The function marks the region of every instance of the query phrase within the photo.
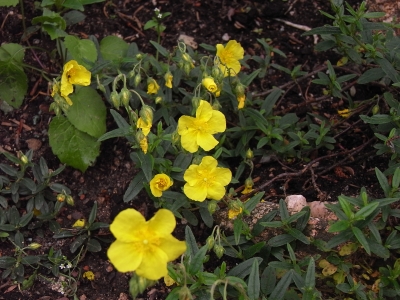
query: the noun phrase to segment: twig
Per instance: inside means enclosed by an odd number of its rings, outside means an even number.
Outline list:
[[[312,28],[308,26],[297,24],[284,20],[278,18],[274,18],[274,20],[281,22],[287,25],[295,28],[298,29],[305,31],[310,31]],[[317,44],[318,42],[318,35],[316,34],[313,35],[314,40],[314,44]]]

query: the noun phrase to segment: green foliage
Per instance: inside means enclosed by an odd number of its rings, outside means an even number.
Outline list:
[[[4,101],[14,108],[19,108],[22,104],[23,100],[28,88],[27,77],[23,70],[24,48],[18,44],[9,43],[1,45],[0,50],[0,99]]]

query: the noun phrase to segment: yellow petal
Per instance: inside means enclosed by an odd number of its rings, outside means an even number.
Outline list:
[[[209,169],[213,169],[217,167],[218,163],[218,162],[214,157],[210,156],[204,156],[201,161],[201,166],[204,168]]]
[[[198,169],[199,167],[200,166],[192,164],[194,165],[190,165],[184,174],[184,179],[189,185],[193,186],[197,184],[199,180],[199,176]]]
[[[191,153],[193,153],[197,151],[199,146],[198,143],[196,136],[196,135],[193,129],[191,129],[186,132],[186,133],[181,135],[181,144],[184,149]]]
[[[163,237],[166,235],[170,235],[174,229],[176,225],[176,222],[175,217],[172,212],[166,209],[161,209],[157,211],[157,212],[148,222],[149,229],[156,233],[160,236]]]
[[[111,244],[107,252],[108,257],[116,269],[120,272],[128,272],[135,271],[142,262],[142,258],[143,258],[141,253],[136,251],[134,244],[129,243],[125,243],[117,240]],[[129,222],[125,224],[127,225],[133,222]]]
[[[243,59],[244,55],[244,50],[240,43],[239,43],[235,40],[230,40],[227,44],[225,48],[225,51],[227,51],[231,53],[231,59],[238,60]]]
[[[137,275],[144,277],[151,280],[157,280],[167,275],[168,274],[167,265],[168,261],[168,257],[166,253],[159,248],[153,248],[152,251],[149,251],[144,254],[140,265],[136,270]]]
[[[184,186],[183,191],[184,189],[184,194],[190,199],[195,201],[199,201],[201,202],[205,200],[207,196],[207,188],[205,188],[201,185],[190,186],[187,182]]]
[[[110,226],[110,230],[116,238],[122,242],[127,242],[134,241],[135,239],[134,233],[139,229],[144,226],[145,226],[146,222],[145,218],[139,212],[134,209],[129,209],[121,211],[116,217]]]
[[[199,119],[197,120],[205,122],[209,121],[213,114],[213,110],[214,111],[210,103],[206,101],[202,100],[200,100],[200,102],[199,106],[196,111],[196,119]]]
[[[225,186],[229,184],[232,178],[232,174],[231,169],[218,167],[214,170],[213,175],[221,185]]]
[[[210,151],[211,150],[218,144],[218,140],[216,140],[211,134],[199,132],[197,134],[197,143],[200,147],[206,151]]]
[[[193,123],[195,119],[195,118],[188,116],[181,116],[178,121],[178,126],[177,131],[178,129],[178,134],[182,135],[183,134],[187,133],[187,131],[188,129],[193,127]]]
[[[207,188],[207,197],[208,199],[217,200],[221,200],[224,196],[226,192],[224,185],[223,187],[219,182],[215,182]]]
[[[184,241],[180,241],[171,235],[165,237],[160,239],[160,249],[161,249],[166,253],[168,257],[168,261],[172,261],[176,259],[182,255],[186,250],[186,242]]]
[[[207,123],[211,134],[213,134],[223,132],[226,130],[226,120],[225,115],[221,112],[213,109],[212,116]]]

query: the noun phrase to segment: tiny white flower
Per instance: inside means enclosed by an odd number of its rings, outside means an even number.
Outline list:
[[[159,12],[161,10],[159,8],[155,8],[154,10],[155,12]]]
[[[162,18],[162,14],[158,14],[157,17],[161,19]]]
[[[66,267],[67,268],[71,268],[72,266],[72,265],[69,261]]]
[[[64,264],[60,264],[59,268],[60,266],[60,269],[64,269],[65,267],[65,265]]]

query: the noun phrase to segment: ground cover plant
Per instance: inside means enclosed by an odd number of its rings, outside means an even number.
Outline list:
[[[65,297],[69,299],[122,299],[129,294],[132,298],[187,299],[394,299],[400,298],[398,250],[400,246],[398,232],[400,171],[398,159],[399,147],[398,97],[400,58],[398,52],[400,40],[395,34],[398,24],[373,21],[385,14],[367,11],[366,4],[333,0],[320,14],[326,18],[322,25],[307,29],[301,36],[318,54],[326,54],[323,64],[312,70],[305,64],[298,64],[258,28],[250,50],[246,51],[240,40],[231,38],[215,43],[204,41],[194,48],[180,39],[167,45],[163,42],[175,13],[154,5],[142,27],[153,36],[144,47],[115,35],[96,36],[73,33],[85,17],[84,13],[98,1],[43,1],[35,4],[30,27],[25,24],[26,3],[22,1],[0,1],[3,6],[18,6],[23,20],[21,42],[7,41],[0,46],[1,107],[4,118],[23,110],[28,91],[28,76],[37,76],[48,83],[46,105],[39,109],[47,115],[48,123],[40,123],[48,135],[48,152],[42,152],[37,138],[27,142],[30,150],[18,151],[4,147],[0,178],[0,236],[2,247],[0,266],[4,295],[12,297]],[[325,205],[337,218],[329,224],[327,240],[316,239],[307,232],[312,211],[307,207],[295,213],[289,211],[284,199],[291,189],[291,181],[303,176],[303,183],[297,192],[328,201],[321,179],[333,183],[330,170],[340,179],[355,176],[354,168],[347,165],[361,162],[372,173],[370,186],[356,186],[352,193],[343,192]],[[265,17],[265,5],[255,2],[227,12],[238,29],[248,26],[253,12]],[[267,213],[254,224],[248,218],[265,200],[275,200],[278,208]],[[108,2],[98,4],[105,12],[112,6],[117,17],[134,22],[136,12],[129,18],[117,9],[127,4]],[[90,286],[95,290],[111,281],[123,283],[111,293],[103,291],[92,297]],[[30,45],[29,38],[37,33],[49,41],[46,50]],[[95,167],[91,180],[96,188],[94,196],[80,186]],[[273,237],[263,241],[261,233],[272,228],[281,230]],[[262,88],[270,78],[281,79],[277,84]],[[265,174],[260,167],[273,162],[281,169],[272,166]],[[19,132],[30,127],[17,120]],[[46,67],[41,63],[43,58],[57,67]],[[233,225],[227,229],[218,215]],[[24,61],[29,50],[32,54],[30,64]],[[121,157],[130,157],[121,170]],[[141,29],[129,23],[140,36]],[[356,92],[364,87],[371,87],[364,93]]]

